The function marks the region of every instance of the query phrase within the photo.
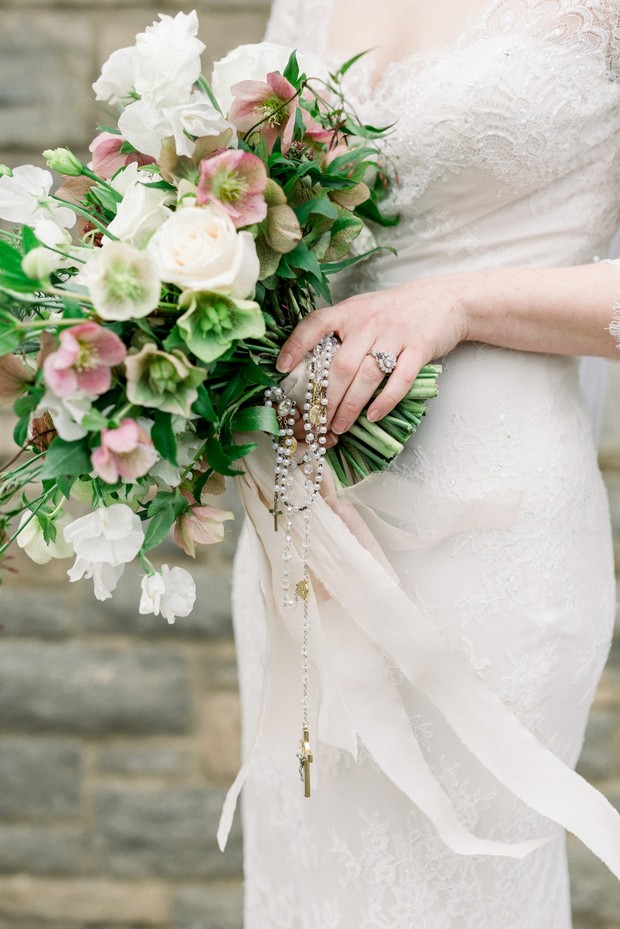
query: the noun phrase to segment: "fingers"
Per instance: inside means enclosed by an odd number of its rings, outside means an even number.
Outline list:
[[[383,389],[370,406],[367,415],[368,419],[373,422],[382,419],[405,397],[423,365],[424,361],[413,348],[406,348],[400,355],[393,373],[389,376]]]
[[[292,334],[286,341],[282,347],[276,363],[277,370],[281,373],[286,373],[290,371],[317,345],[321,338],[331,332],[337,332],[340,319],[340,314],[332,307],[314,311],[300,321]]]
[[[353,378],[342,392],[340,401],[335,409],[331,426],[334,434],[340,434],[348,430],[356,420],[383,380],[384,375],[373,357],[367,353],[362,358],[356,373]],[[338,352],[343,352],[345,345]]]

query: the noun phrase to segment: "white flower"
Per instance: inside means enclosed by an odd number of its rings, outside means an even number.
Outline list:
[[[72,241],[70,233],[56,224],[53,220],[43,219],[36,222],[33,230],[42,245],[31,250],[23,257],[22,266],[25,274],[36,279],[42,279],[48,276],[54,270],[75,266],[75,261],[71,256]]]
[[[134,47],[126,47],[114,51],[104,64],[99,78],[92,86],[96,96],[96,100],[112,104],[123,103],[130,99],[134,84],[134,71],[132,63]]]
[[[252,295],[260,272],[259,263],[253,238],[250,232],[238,232],[225,210],[217,204],[210,204],[204,207],[187,206],[176,211],[155,233],[147,248],[155,262],[164,281],[176,284],[186,291],[211,291],[223,293],[235,298],[243,299]]]
[[[73,548],[64,538],[64,530],[69,523],[71,518],[66,514],[55,520],[56,532],[56,540],[45,542],[42,526],[37,515],[33,516],[31,510],[26,510],[22,515],[19,525],[21,531],[16,540],[18,544],[35,563],[42,565],[47,563],[53,558],[67,558],[73,556]]]
[[[177,466],[173,465],[165,459],[161,458],[150,468],[149,475],[156,480],[159,485],[165,487],[178,486],[181,482],[181,476],[185,469],[194,462],[199,451],[204,445],[204,440],[199,438],[187,422],[180,417],[173,417],[173,429],[176,435],[177,453]],[[175,419],[182,420],[183,424],[183,430],[179,435],[175,429]]]
[[[141,584],[142,592],[139,608],[140,614],[152,613],[163,616],[169,623],[173,623],[177,616],[185,617],[192,611],[196,597],[196,588],[194,580],[189,572],[182,568],[176,567],[169,569],[168,565],[163,564],[160,572],[153,575],[143,577]]]
[[[198,91],[172,105],[162,108],[148,99],[142,99],[133,103],[124,110],[119,119],[118,126],[122,136],[140,152],[155,158],[160,157],[163,140],[174,135],[176,151],[180,155],[192,156],[194,144],[187,134],[197,137],[210,135],[215,136],[227,129],[232,130],[236,142],[236,130],[209,102],[205,95]]]
[[[251,80],[264,82],[268,73],[284,70],[293,48],[273,43],[263,42],[263,43],[240,45],[214,64],[211,79],[211,87],[224,113],[228,113],[233,101],[232,86],[242,81]],[[309,56],[298,54],[298,61],[301,69],[309,74],[320,74],[324,69]]]
[[[126,564],[138,554],[144,540],[144,533],[140,519],[127,505],[118,503],[107,507],[99,507],[91,513],[72,522],[64,530],[64,539],[71,544],[76,555],[76,562],[68,573],[70,580],[75,581],[84,577],[93,578],[96,598],[107,599],[115,588]]]
[[[91,409],[95,397],[78,390],[72,397],[61,398],[57,397],[48,389],[41,399],[37,408],[32,415],[36,417],[46,412],[51,415],[56,431],[61,438],[67,441],[74,441],[83,437],[87,434],[87,430],[81,426],[82,419]]]
[[[150,235],[172,214],[168,206],[174,199],[169,192],[156,188],[145,186],[161,180],[159,176],[139,169],[137,164],[132,163],[118,173],[110,183],[124,197],[118,205],[116,215],[108,227],[109,231],[120,239],[138,246],[146,244]]]
[[[198,138],[206,136],[216,136],[229,129],[232,134],[228,147],[235,147],[237,140],[235,127],[224,118],[211,104],[203,93],[196,91],[187,102],[166,108],[163,112],[171,131],[167,134],[174,136],[176,152],[180,155],[192,156],[194,145],[187,135]]]
[[[93,579],[95,598],[102,601],[110,598],[124,572],[125,564],[113,566],[103,562],[90,562],[78,557],[72,567],[67,573],[71,583],[80,580],[84,577],[88,579]]]
[[[179,12],[174,18],[160,13],[159,22],[155,22],[142,33],[137,35],[132,58],[135,90],[140,96],[161,107],[170,106],[187,99],[195,82],[199,78],[201,71],[200,57],[206,46],[197,38],[198,20],[196,10],[188,14]]]
[[[0,219],[10,222],[33,226],[40,220],[52,220],[59,226],[70,228],[76,223],[76,215],[72,210],[60,205],[49,195],[53,182],[53,177],[50,172],[32,165],[23,165],[15,168],[11,176],[7,175],[0,176]]]
[[[88,287],[96,311],[103,319],[121,321],[145,317],[158,306],[161,292],[161,283],[157,266],[150,255],[125,242],[108,242],[104,247],[97,250],[80,273],[79,280]]]

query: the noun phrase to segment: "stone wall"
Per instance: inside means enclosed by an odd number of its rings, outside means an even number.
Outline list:
[[[239,721],[229,602],[230,570],[235,530],[223,545],[205,551],[197,561],[198,607],[192,616],[169,627],[158,618],[137,616],[138,581],[130,570],[112,602],[97,605],[87,583],[67,586],[63,562],[39,568],[17,553],[0,595],[0,929],[241,929],[241,837],[237,824],[225,855],[217,850],[214,835],[222,797],[238,765]],[[89,88],[109,52],[127,43],[160,12],[176,13],[178,4],[96,0],[0,0],[0,163],[40,162],[41,148],[67,144],[84,154],[96,123],[106,116],[95,108]],[[581,771],[620,805],[620,635],[598,694],[581,763]],[[620,929],[620,887],[580,844],[570,841],[576,929]],[[235,44],[260,38],[267,14],[268,0],[204,0],[183,8],[198,7],[209,58],[218,57]],[[614,368],[600,458],[610,494],[620,555],[620,370]],[[10,422],[0,418],[1,450],[7,452]],[[179,560],[177,549],[161,556]]]

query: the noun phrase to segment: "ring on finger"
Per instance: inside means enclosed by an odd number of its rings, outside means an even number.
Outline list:
[[[372,350],[367,353],[372,356],[373,356],[380,370],[385,374],[391,374],[394,370],[398,361],[397,357],[394,353],[389,351]]]

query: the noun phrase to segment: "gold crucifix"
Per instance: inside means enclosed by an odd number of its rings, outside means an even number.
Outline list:
[[[273,508],[269,510],[269,514],[273,515],[274,521],[274,531],[277,532],[278,530],[278,516],[282,515],[283,511],[279,507],[279,500],[277,494],[274,498],[274,503]]]
[[[304,782],[304,796],[308,799],[311,795],[311,786],[310,765],[313,761],[313,754],[309,742],[309,730],[307,725],[304,725],[302,731],[302,738],[300,741],[300,752],[298,756],[300,765],[300,776]]]

